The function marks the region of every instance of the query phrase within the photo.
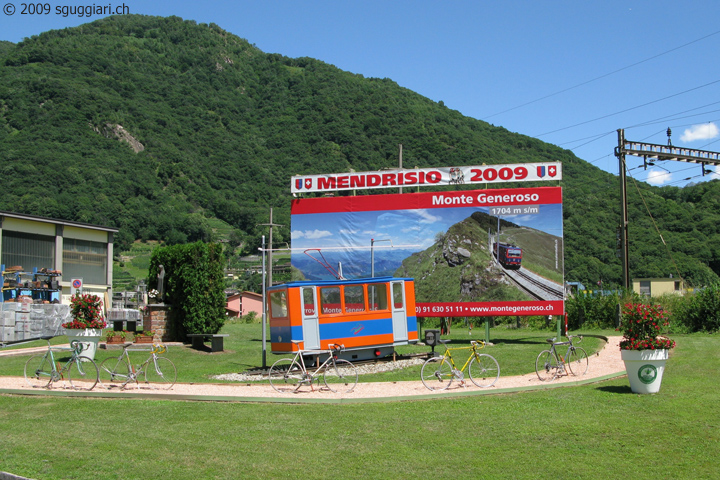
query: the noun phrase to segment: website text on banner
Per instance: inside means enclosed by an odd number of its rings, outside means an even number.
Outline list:
[[[291,182],[291,192],[295,194],[299,193],[388,188],[397,187],[445,186],[450,185],[537,181],[562,180],[562,164],[558,162],[540,163],[499,165],[402,169],[396,169],[379,172],[358,172],[335,174],[293,176]]]
[[[291,211],[292,247],[291,264],[307,278],[316,280],[332,278],[325,269],[302,253],[304,249],[320,249],[332,266],[341,265],[345,278],[365,278],[373,275],[415,278],[417,316],[495,316],[560,315],[564,313],[563,262],[562,191],[561,187],[539,187],[534,188],[490,189],[449,192],[307,198],[294,198]]]

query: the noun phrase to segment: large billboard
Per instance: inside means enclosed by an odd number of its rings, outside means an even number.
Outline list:
[[[492,183],[554,181],[562,179],[562,164],[558,162],[542,162],[540,163],[493,165],[399,169],[392,169],[380,171],[293,176],[291,180],[291,191],[294,195],[309,192],[327,192],[404,187],[415,187],[442,186],[468,184],[487,184]]]
[[[291,263],[307,279],[331,279],[333,274],[314,258],[319,248],[324,260],[348,279],[381,276],[411,277],[415,279],[418,316],[447,316],[560,315],[564,313],[563,260],[562,191],[560,187],[539,187],[428,193],[418,193],[293,199],[291,213],[292,249]]]

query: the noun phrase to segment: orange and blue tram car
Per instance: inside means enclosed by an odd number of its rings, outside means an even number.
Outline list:
[[[271,349],[272,353],[291,353],[300,350],[324,350],[329,348],[329,344],[342,344],[346,347],[343,356],[349,360],[359,360],[382,357],[392,354],[395,346],[417,343],[418,337],[414,283],[412,278],[376,277],[375,278],[307,281],[295,281],[268,288],[266,311],[269,319]]]

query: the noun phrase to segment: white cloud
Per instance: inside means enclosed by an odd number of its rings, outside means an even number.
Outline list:
[[[710,122],[702,125],[695,125],[690,128],[685,130],[680,138],[684,142],[690,142],[698,140],[706,140],[714,138],[720,135],[720,131],[714,123]]]
[[[671,173],[661,169],[651,168],[648,172],[646,182],[650,184],[659,186],[668,183],[672,181],[672,175]]]
[[[428,210],[424,209],[418,209],[414,211],[421,218],[420,223],[424,224],[428,224],[437,222],[441,220],[441,217],[434,215],[430,214]]]
[[[714,172],[710,174],[710,178],[711,180],[720,179],[720,166],[714,166]]]
[[[332,236],[332,233],[328,231],[322,231],[317,229],[315,230],[310,230],[304,231],[296,230],[292,231],[291,236],[292,240],[306,238],[304,239],[314,240],[330,236]]]

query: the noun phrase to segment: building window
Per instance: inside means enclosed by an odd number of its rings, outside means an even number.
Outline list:
[[[674,284],[674,290],[676,291],[680,291],[681,289],[681,282],[679,281],[675,281]]]
[[[67,238],[63,238],[63,267],[62,271],[64,280],[69,280],[73,278],[82,278],[85,284],[94,284],[103,285],[107,284],[107,244],[103,243],[82,240]]]
[[[51,270],[55,268],[55,237],[26,233],[17,232],[4,230],[2,234],[2,262],[6,267],[15,266],[20,266],[26,271],[32,271],[33,268],[46,268]]]
[[[649,281],[640,281],[640,294],[642,295],[651,296],[651,282]]]

